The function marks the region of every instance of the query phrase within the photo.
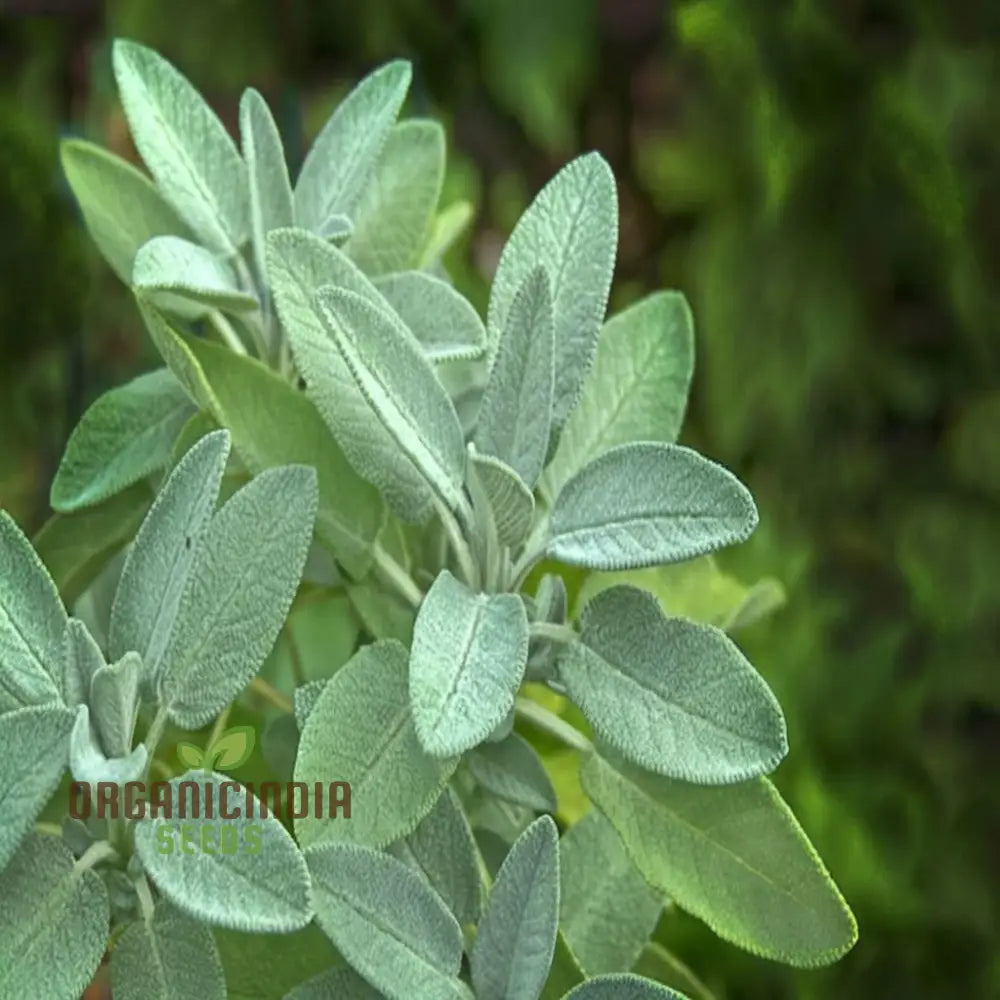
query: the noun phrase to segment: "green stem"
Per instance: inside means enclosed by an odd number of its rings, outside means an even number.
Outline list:
[[[78,873],[91,869],[101,861],[110,858],[118,858],[119,854],[109,842],[103,840],[92,843],[74,864],[74,870]]]
[[[396,561],[392,555],[377,542],[373,545],[373,556],[379,576],[407,602],[414,608],[418,608],[423,599],[423,594],[403,567]]]
[[[271,702],[276,707],[286,713],[292,713],[293,705],[289,698],[264,679],[259,677],[254,677],[250,683],[250,689],[260,696]]]
[[[547,622],[535,622],[530,625],[530,638],[545,639],[562,644],[569,644],[575,642],[578,638],[578,634],[571,625]]]
[[[153,898],[151,889],[145,875],[141,873],[134,881],[135,888],[143,918],[148,923],[152,920],[155,907],[155,903]]]
[[[586,753],[593,751],[593,744],[578,730],[560,717],[535,701],[522,696],[515,699],[515,711],[522,718],[551,735],[570,748]]]
[[[206,756],[224,730],[229,718],[230,711],[232,706],[230,705],[223,710],[216,719],[205,747]]]
[[[516,591],[520,589],[528,575],[534,566],[545,554],[545,539],[548,533],[549,520],[547,512],[535,524],[528,539],[525,543],[520,557],[515,563],[511,573],[511,590]]]
[[[237,354],[248,355],[246,347],[230,323],[218,309],[211,309],[208,315],[211,322],[218,332],[225,343]]]
[[[460,571],[465,583],[474,590],[478,589],[480,585],[479,570],[473,558],[471,550],[452,511],[443,502],[435,501],[438,512],[444,526],[449,541],[458,561]]]
[[[158,709],[144,739],[148,756],[144,781],[148,780],[149,774],[156,751],[164,730],[168,721],[168,714],[167,707],[161,704]]]

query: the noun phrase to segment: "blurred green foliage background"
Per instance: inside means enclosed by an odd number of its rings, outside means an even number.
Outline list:
[[[1000,997],[1000,335],[1000,4],[989,0],[489,0],[369,0],[359,3],[300,0],[3,0],[0,20],[0,503],[31,529],[45,519],[49,482],[72,424],[100,391],[155,363],[128,295],[88,245],[57,163],[58,136],[79,133],[133,157],[111,82],[108,40],[119,34],[153,45],[191,77],[233,129],[241,87],[258,86],[275,109],[293,163],[337,97],[370,67],[395,55],[414,61],[415,81],[408,112],[442,117],[453,148],[444,201],[467,196],[478,206],[477,224],[449,261],[460,287],[481,307],[502,241],[529,198],[566,158],[587,148],[603,151],[618,176],[622,225],[614,308],[657,286],[681,288],[696,317],[698,361],[686,440],[734,469],[753,489],[763,516],[758,533],[722,563],[748,578],[777,575],[790,591],[788,606],[742,640],[786,708],[793,750],[776,779],[859,915],[861,942],[840,965],[817,972],[794,972],[740,953],[682,914],[665,916],[657,935],[688,961],[720,998]]]

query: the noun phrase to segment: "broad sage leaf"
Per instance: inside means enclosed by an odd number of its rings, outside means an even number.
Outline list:
[[[465,446],[461,427],[453,405],[413,335],[390,309],[379,307],[358,294],[330,286],[320,290],[316,299],[325,324],[356,384],[377,417],[402,452],[422,474],[436,495],[454,511],[462,505],[465,458]]]
[[[103,782],[124,786],[128,782],[138,781],[145,771],[148,759],[148,748],[142,743],[118,756],[110,756],[104,752],[92,727],[88,705],[80,705],[78,709],[69,744],[69,767],[74,781],[84,783],[93,788]]]
[[[306,926],[313,916],[309,874],[304,859],[284,826],[250,791],[223,775],[191,770],[171,780],[165,794],[135,826],[135,848],[144,867],[163,896],[178,909],[202,923],[237,930],[264,933],[285,933]],[[170,815],[158,804],[169,803]]]
[[[540,265],[528,272],[519,286],[506,315],[480,408],[474,442],[479,451],[502,460],[515,471],[529,488],[535,485],[545,463],[549,442],[556,380],[555,331],[551,285],[545,268]]]
[[[682,446],[650,442],[616,446],[592,461],[566,484],[552,509],[547,554],[565,563],[603,570],[637,568],[686,560],[747,539],[758,523],[758,513],[748,490],[727,469]]]
[[[477,747],[468,757],[469,772],[485,790],[507,801],[536,811],[555,812],[557,807],[556,794],[542,760],[531,745],[517,733],[512,732],[501,741],[485,743]]]
[[[153,237],[168,235],[190,237],[189,228],[146,176],[125,160],[91,143],[77,139],[64,140],[60,147],[61,162],[68,182],[79,205],[88,231],[96,246],[118,277],[127,284],[131,283],[133,262],[138,249]]]
[[[463,948],[461,929],[438,895],[412,870],[392,856],[355,844],[330,844],[307,850],[306,857],[313,880],[317,922],[344,957],[365,979],[392,1000],[420,997],[429,1000],[471,1000],[467,989],[458,978]]]
[[[74,713],[62,706],[54,705],[23,708],[0,715],[0,744],[5,750],[0,756],[0,872],[10,859],[67,770],[69,741],[74,723]]]
[[[338,1000],[384,1000],[384,995],[369,984],[353,969],[346,967],[336,967],[302,983],[286,994],[283,1000],[329,1000],[334,997]]]
[[[153,51],[132,41],[116,40],[113,49],[113,67],[122,103],[136,146],[164,196],[211,250],[233,256],[245,242],[249,233],[247,168],[224,126],[187,79],[176,68]]]
[[[141,919],[130,924],[118,940],[111,958],[111,984],[115,1000],[188,1000],[194,996],[205,1000],[227,1000],[226,984],[221,960],[210,930],[203,925],[168,907],[159,905],[150,919]]]
[[[486,332],[481,319],[467,299],[446,282],[426,272],[410,270],[383,275],[374,279],[374,286],[418,340],[426,356],[433,362],[479,358],[484,353],[486,345]]]
[[[173,236],[154,237],[137,252],[133,266],[132,285],[155,304],[167,311],[175,311],[183,316],[200,314],[203,310],[196,308],[192,310],[189,303],[232,312],[252,312],[258,308],[257,297],[241,288],[235,272],[229,264],[198,244]]]
[[[573,160],[549,181],[532,202],[515,227],[501,255],[490,296],[487,327],[494,346],[505,327],[516,296],[525,278],[538,264],[546,267],[550,278],[555,329],[555,387],[552,418],[555,437],[577,401],[583,380],[592,363],[611,285],[618,235],[617,195],[613,175],[606,161],[594,152]]]
[[[55,511],[69,512],[98,503],[165,467],[169,460],[174,440],[195,410],[176,378],[166,369],[162,368],[140,376],[102,395],[85,412],[71,434],[50,490],[50,503]]]
[[[268,279],[281,321],[288,338],[297,367],[306,383],[306,392],[358,475],[377,486],[398,517],[411,522],[424,521],[432,508],[432,493],[423,475],[376,416],[329,335],[315,298],[320,287],[331,284],[380,300],[379,292],[345,255],[315,235],[294,228],[272,232],[268,238]]]
[[[557,829],[551,817],[541,816],[518,838],[500,869],[478,928],[470,962],[477,1000],[538,1000],[547,979],[556,943],[559,909],[559,866]]]
[[[581,775],[584,789],[617,830],[631,858],[648,883],[705,923],[719,936],[758,955],[801,967],[813,967],[833,962],[852,947],[858,935],[854,917],[788,807],[765,778],[725,787],[702,787],[650,774],[621,761],[613,764],[594,753],[584,764]]]
[[[565,426],[556,451],[542,479],[542,490],[550,502],[556,498],[567,481],[589,462],[611,447],[636,441],[676,442],[684,415],[694,362],[693,323],[685,297],[678,292],[656,292],[612,317],[603,325],[594,363],[583,384],[582,393]]]
[[[293,225],[294,219],[293,195],[281,139],[277,126],[264,98],[254,88],[247,88],[241,99],[239,113],[242,150],[248,169],[248,179],[252,246],[260,287],[265,287],[266,263],[266,235],[272,230]]]
[[[412,73],[409,62],[397,60],[380,67],[359,83],[338,106],[315,139],[306,157],[295,185],[294,202],[296,225],[318,232],[333,215],[352,215],[360,200],[408,90]]]
[[[102,651],[84,623],[76,618],[71,618],[67,621],[64,639],[64,648],[62,697],[66,705],[70,707],[89,702],[92,679],[95,673],[106,665]]]
[[[480,454],[473,444],[470,448],[469,462],[471,467],[470,473],[477,475],[488,499],[500,543],[514,549],[526,539],[531,527],[535,509],[534,498],[531,491],[515,470],[501,460],[490,455]]]
[[[353,214],[354,229],[343,249],[364,272],[370,275],[386,274],[415,266],[431,225],[441,192],[445,163],[445,140],[443,128],[436,121],[413,119],[394,125],[390,132],[362,197]]]
[[[418,610],[410,656],[409,687],[416,733],[426,753],[443,758],[459,755],[481,743],[507,717],[524,673],[528,647],[528,624],[524,605],[515,594],[475,594],[446,570],[441,571]]]
[[[109,654],[115,660],[131,650],[138,652],[149,675],[155,677],[172,632],[189,572],[216,502],[230,448],[228,432],[218,431],[207,435],[193,446],[171,473],[140,528],[124,565],[112,607],[109,632]]]
[[[478,919],[482,905],[482,882],[479,870],[476,843],[457,794],[447,786],[430,812],[410,835],[390,847],[392,854],[415,870],[442,899],[460,924],[472,924]]]
[[[99,667],[91,677],[89,702],[94,724],[105,752],[109,756],[123,756],[130,751],[139,702],[139,684],[142,662],[138,652],[128,652],[113,664]]]
[[[684,995],[674,990],[639,976],[628,973],[600,976],[576,987],[565,996],[564,1000],[688,1000]]]
[[[163,656],[164,668],[160,676],[159,693],[173,721],[191,730],[205,724],[238,694],[255,675],[272,648],[298,588],[312,536],[317,500],[315,470],[304,466],[287,466],[266,470],[230,498],[211,519],[196,552],[180,603],[170,642]]]
[[[389,638],[364,647],[329,680],[308,715],[302,733],[295,768],[295,781],[314,783],[350,782],[350,815],[319,819],[309,815],[296,820],[295,829],[300,843],[305,847],[343,840],[381,849],[413,831],[434,805],[459,761],[432,757],[424,751],[414,730],[407,680],[408,650],[400,643]]]
[[[560,924],[572,951],[588,974],[612,973],[632,968],[653,932],[663,908],[662,897],[647,884],[629,857],[619,835],[609,821],[597,809],[592,809],[560,838]]]
[[[581,621],[580,640],[566,647],[558,661],[559,677],[600,738],[632,762],[654,773],[700,784],[731,784],[771,772],[788,751],[787,736],[780,706],[768,686],[731,640],[717,628],[663,615],[655,597],[634,587],[618,586],[600,593],[586,608]]]
[[[94,871],[75,868],[73,855],[59,838],[31,833],[6,867],[0,866],[0,899],[5,900],[0,921],[0,1000],[23,1000],[27,997],[44,997],[48,1000],[76,1000],[82,995],[99,965],[106,948],[110,916],[108,896],[103,881]]]
[[[28,540],[11,517],[4,511],[0,511],[0,712],[23,706],[40,705],[60,700],[62,687],[63,639],[67,616],[52,579]]]

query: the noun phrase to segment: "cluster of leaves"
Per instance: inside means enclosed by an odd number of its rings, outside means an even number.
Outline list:
[[[617,245],[617,198],[610,168],[594,153],[572,161],[534,198],[500,256],[485,323],[450,283],[439,258],[469,214],[462,204],[439,211],[444,135],[432,121],[395,121],[409,86],[409,65],[393,62],[367,77],[333,112],[292,188],[278,131],[262,98],[249,90],[240,104],[242,154],[188,81],[148,48],[117,42],[114,69],[135,142],[154,180],[87,142],[64,145],[64,166],[94,241],[134,296],[165,367],[100,397],[74,431],[51,491],[56,517],[37,540],[52,577],[9,519],[2,551],[4,744],[46,763],[30,777],[4,775],[4,896],[13,900],[7,983],[73,998],[101,960],[110,923],[115,996],[226,995],[221,940],[209,928],[259,935],[300,933],[314,921],[337,953],[291,996],[656,998],[680,995],[632,972],[665,905],[678,905],[748,951],[803,967],[834,961],[855,943],[855,921],[795,819],[766,778],[787,751],[784,719],[771,691],[722,628],[672,614],[681,566],[718,584],[708,553],[747,538],[758,519],[750,493],[724,468],[676,443],[692,369],[691,317],[680,295],[659,292],[604,322]],[[151,772],[164,728],[218,727],[273,648],[304,574],[311,586],[345,594],[372,642],[350,649],[339,669],[299,685],[279,734],[298,783],[351,782],[351,817],[264,818],[259,853],[160,853],[163,817],[66,825],[63,843],[30,828],[67,766],[76,781],[125,784]],[[558,837],[556,789],[531,743],[514,729],[515,718],[571,749],[590,808]],[[768,610],[774,590],[761,586],[718,617],[730,630]],[[181,760],[203,767],[171,779],[217,785],[214,733],[203,756],[185,749]],[[92,629],[67,615],[56,591],[88,600]],[[585,574],[574,607],[566,566]],[[114,590],[105,623],[94,588]],[[171,469],[147,514],[150,486]],[[149,716],[144,738],[135,744],[136,718]]]

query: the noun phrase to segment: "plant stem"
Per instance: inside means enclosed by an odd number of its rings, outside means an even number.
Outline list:
[[[135,888],[143,918],[148,923],[152,919],[155,907],[151,889],[147,880],[145,874],[140,874],[134,881]]]
[[[548,622],[535,622],[530,625],[530,638],[545,639],[562,644],[569,644],[576,641],[578,637],[576,630],[570,625]]]
[[[523,585],[524,581],[534,566],[544,555],[545,549],[544,540],[548,532],[549,519],[547,512],[535,524],[528,539],[525,543],[520,557],[515,563],[511,573],[512,580],[510,590],[517,591]]]
[[[473,589],[478,589],[480,585],[479,570],[473,558],[471,550],[452,511],[442,502],[435,500],[435,504],[445,529],[449,541],[458,561],[460,571],[466,584]]]
[[[593,749],[593,744],[573,726],[557,715],[533,700],[520,696],[515,699],[515,711],[521,717],[573,749],[589,754]]]
[[[408,603],[416,609],[423,600],[423,594],[403,567],[376,541],[373,547],[373,555],[380,577]]]
[[[74,870],[78,873],[91,869],[103,859],[119,857],[118,853],[108,841],[103,840],[92,843],[74,864]]]
[[[293,704],[289,698],[264,679],[259,677],[254,677],[250,683],[250,689],[284,712],[289,713],[293,712]]]
[[[211,309],[208,315],[210,320],[226,344],[237,354],[248,355],[247,349],[233,327],[221,312],[216,309]]]
[[[205,747],[206,754],[210,750],[225,728],[230,712],[232,706],[230,705],[223,710],[216,719]]]
[[[147,780],[158,745],[168,720],[168,714],[166,706],[160,705],[145,737],[144,742],[147,748],[148,756],[144,780]]]

